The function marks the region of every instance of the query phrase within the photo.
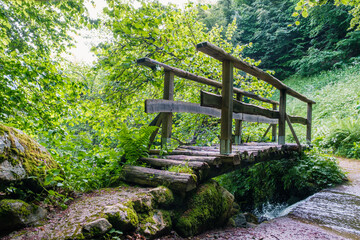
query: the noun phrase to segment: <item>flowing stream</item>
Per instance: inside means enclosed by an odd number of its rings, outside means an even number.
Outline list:
[[[272,219],[288,215],[293,218],[325,228],[337,233],[344,237],[351,239],[360,239],[360,160],[340,159],[339,164],[348,174],[349,181],[348,183],[335,188],[323,190],[311,196],[306,199],[289,206],[285,204],[267,204],[263,206],[262,211],[255,211],[255,214],[261,219]]]

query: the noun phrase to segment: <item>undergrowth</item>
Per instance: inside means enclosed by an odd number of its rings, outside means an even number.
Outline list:
[[[319,153],[314,150],[289,159],[276,160],[269,162],[264,162],[256,164],[252,167],[235,171],[217,178],[221,185],[230,191],[234,195],[236,200],[240,205],[242,210],[252,210],[267,202],[287,202],[291,204],[312,194],[322,189],[342,183],[346,179],[344,174],[340,169],[336,163],[336,159]]]

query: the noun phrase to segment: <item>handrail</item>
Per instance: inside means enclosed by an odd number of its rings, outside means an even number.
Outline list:
[[[225,60],[233,62],[235,68],[237,68],[258,78],[270,84],[276,88],[280,90],[286,90],[286,93],[303,101],[307,103],[315,104],[316,102],[312,100],[308,99],[308,98],[292,89],[273,76],[256,67],[249,64],[237,58],[226,52],[222,49],[208,42],[203,42],[196,45],[197,50],[202,52],[220,61],[224,61]]]
[[[152,59],[148,58],[142,58],[137,60],[137,63],[140,65],[146,66],[151,68],[155,68],[156,66],[160,66],[164,68],[165,71],[169,71],[173,72],[176,76],[197,82],[212,86],[217,88],[222,89],[222,85],[221,82],[215,81],[214,80],[199,76],[175,67],[170,66]],[[238,88],[233,88],[234,93],[238,93],[250,98],[260,101],[269,103],[279,105],[279,102],[262,97],[250,92],[245,91]]]

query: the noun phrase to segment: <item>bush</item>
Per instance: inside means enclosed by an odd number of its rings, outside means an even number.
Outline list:
[[[291,159],[284,159],[267,162],[259,163],[247,169],[240,169],[231,173],[218,177],[218,182],[233,194],[236,200],[243,210],[252,210],[260,206],[266,202],[281,202],[290,201],[293,199],[302,199],[324,188],[330,187],[343,182],[345,180],[345,176],[336,163],[336,159],[334,158],[319,154],[314,151],[312,151],[296,156]]]
[[[348,118],[337,121],[333,126],[330,127],[329,132],[323,141],[319,142],[320,147],[330,148],[335,154],[346,157],[360,158],[359,144],[360,140],[360,119]]]

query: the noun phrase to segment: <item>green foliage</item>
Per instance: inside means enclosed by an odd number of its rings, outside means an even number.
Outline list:
[[[275,160],[270,162],[259,163],[247,169],[241,169],[223,176],[218,177],[218,181],[234,195],[237,201],[242,207],[243,210],[259,207],[266,202],[280,202],[287,201],[292,198],[304,198],[309,195],[324,188],[330,187],[343,182],[345,178],[344,174],[337,165],[335,159],[318,153],[314,151],[310,151],[300,156],[295,156],[290,159]]]
[[[185,165],[181,166],[182,165],[170,166],[167,170],[169,171],[179,173],[184,173],[193,174],[193,171],[191,167],[190,168],[187,162]]]
[[[125,125],[120,133],[119,137],[119,141],[120,141],[119,145],[124,151],[124,156],[126,160],[126,164],[135,165],[140,158],[148,156],[149,141],[151,134],[158,128],[154,126],[143,127],[136,131],[130,131]]]

